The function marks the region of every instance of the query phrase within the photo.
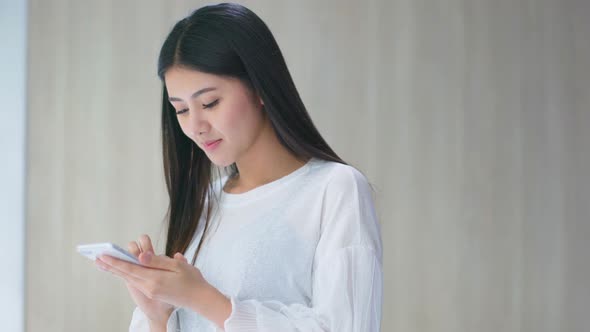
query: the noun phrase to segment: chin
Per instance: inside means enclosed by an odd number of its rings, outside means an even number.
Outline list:
[[[233,160],[222,158],[209,157],[209,159],[211,162],[212,163],[219,167],[227,167],[233,164],[234,162],[234,160]]]

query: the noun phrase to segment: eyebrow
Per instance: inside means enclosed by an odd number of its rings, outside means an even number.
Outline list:
[[[216,88],[214,87],[206,87],[208,88],[204,88],[195,92],[191,95],[191,99],[197,98],[200,95],[210,91],[216,90]],[[169,97],[169,101],[171,102],[176,101],[184,101],[180,98],[176,97]]]

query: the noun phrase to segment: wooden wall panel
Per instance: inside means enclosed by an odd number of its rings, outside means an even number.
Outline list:
[[[536,331],[583,331],[588,325],[590,265],[585,255],[590,234],[588,200],[590,79],[589,6],[585,0],[457,0],[284,1],[243,1],[267,22],[279,42],[303,99],[321,132],[337,152],[367,175],[378,191],[377,205],[383,231],[385,286],[382,331]],[[143,233],[162,238],[161,220],[167,207],[161,168],[159,128],[160,83],[155,73],[158,50],[172,24],[203,3],[199,1],[118,1],[30,0],[29,7],[27,276],[26,331],[126,331],[134,307],[122,282],[99,271],[75,252],[75,244],[97,241],[113,241],[123,245]],[[157,247],[163,250],[163,237]]]

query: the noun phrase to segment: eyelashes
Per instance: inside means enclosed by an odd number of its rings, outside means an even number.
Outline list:
[[[217,105],[219,101],[219,99],[216,100],[208,104],[203,104],[203,108],[206,109],[211,108]]]
[[[209,109],[214,107],[219,103],[219,99],[216,100],[208,104],[202,104],[204,110],[205,109]],[[177,115],[179,115],[187,112],[190,109],[183,109],[181,110],[176,112]]]

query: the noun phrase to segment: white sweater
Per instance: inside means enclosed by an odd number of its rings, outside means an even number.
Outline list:
[[[221,195],[212,219],[196,263],[206,280],[231,300],[233,312],[224,323],[225,332],[270,331],[348,331],[371,332],[380,330],[383,284],[381,235],[369,184],[364,176],[353,167],[312,158],[308,163],[284,177],[241,194],[229,194],[221,190],[227,176],[215,182],[215,191]],[[214,324],[190,309],[179,307],[171,314],[166,331],[223,331]],[[149,328],[146,316],[136,307],[128,330],[134,332],[148,332]],[[204,230],[200,227],[185,254],[190,263]]]

